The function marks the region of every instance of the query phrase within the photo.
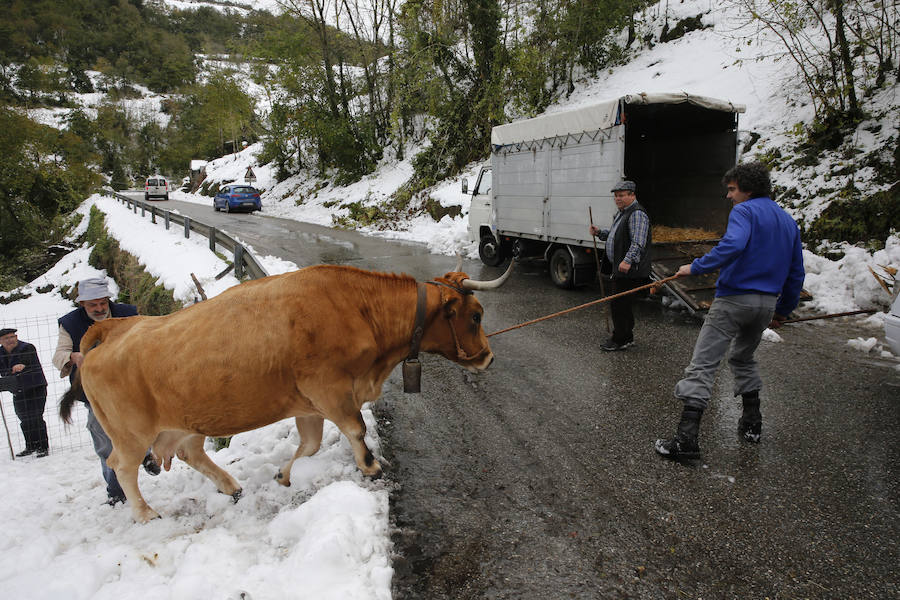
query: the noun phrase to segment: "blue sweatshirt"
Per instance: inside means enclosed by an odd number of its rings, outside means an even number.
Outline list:
[[[716,297],[753,293],[769,294],[780,296],[775,309],[777,314],[787,316],[796,308],[805,275],[799,229],[794,221],[784,210],[768,197],[756,197],[735,205],[730,212],[726,233],[721,240],[710,252],[692,262],[690,274],[703,274],[720,269],[716,287]]]

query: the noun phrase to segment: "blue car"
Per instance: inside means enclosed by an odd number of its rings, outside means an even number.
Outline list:
[[[251,186],[244,184],[230,184],[221,188],[219,192],[214,196],[213,203],[213,207],[216,212],[221,209],[227,212],[241,210],[252,212],[256,210],[261,211],[262,207],[259,191]]]

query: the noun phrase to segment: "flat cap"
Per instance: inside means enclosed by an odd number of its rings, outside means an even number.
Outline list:
[[[611,190],[612,192],[621,191],[627,191],[636,192],[636,185],[633,181],[627,180],[622,180],[614,186]]]
[[[12,334],[17,332],[17,329],[11,328],[2,328],[4,329],[0,329],[0,337],[3,337],[7,335]]]

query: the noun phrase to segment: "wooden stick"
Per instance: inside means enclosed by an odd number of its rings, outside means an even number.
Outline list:
[[[596,236],[592,235],[595,261],[597,269],[597,275],[599,282],[602,296],[606,296],[605,287],[601,270],[599,255],[596,239]],[[610,318],[609,311],[605,309],[604,311],[607,333],[611,332]],[[589,204],[589,217],[590,225],[593,226],[592,213],[592,209]]]
[[[795,323],[821,319],[826,319],[861,314],[869,314],[879,312],[877,309],[868,309],[864,310],[860,310],[838,313],[792,319],[787,320],[780,322],[783,324]]]
[[[12,447],[12,444],[9,429],[6,421],[5,412],[2,407],[2,401],[0,401],[0,417],[2,417],[3,422],[6,432],[6,436],[8,441],[11,459],[14,461],[16,460],[14,451]]]
[[[203,301],[207,300],[206,294],[200,282],[197,278],[194,273],[189,273]]]
[[[513,326],[489,334],[485,337],[490,337],[516,329],[566,314],[581,309],[605,302],[649,288],[659,287],[668,282],[677,278],[677,274],[667,278],[634,288],[630,290],[599,299],[542,317]]]

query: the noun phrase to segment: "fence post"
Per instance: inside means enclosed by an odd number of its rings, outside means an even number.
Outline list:
[[[141,217],[144,217],[145,215],[145,206],[143,203],[141,206]]]
[[[168,211],[164,211],[164,215],[165,227],[166,230],[169,230],[170,226],[170,212]]]
[[[213,253],[216,249],[216,229],[210,226],[209,233],[209,248]]]
[[[186,216],[184,218],[184,237],[189,239],[190,235],[190,217]]]
[[[236,278],[240,281],[243,277],[244,272],[243,265],[243,259],[244,249],[242,245],[236,243],[234,250],[234,266],[235,274]]]
[[[152,208],[151,206],[151,222],[156,225],[156,209],[154,205]]]
[[[133,211],[136,215],[137,213],[137,205],[136,201],[133,205]]]

